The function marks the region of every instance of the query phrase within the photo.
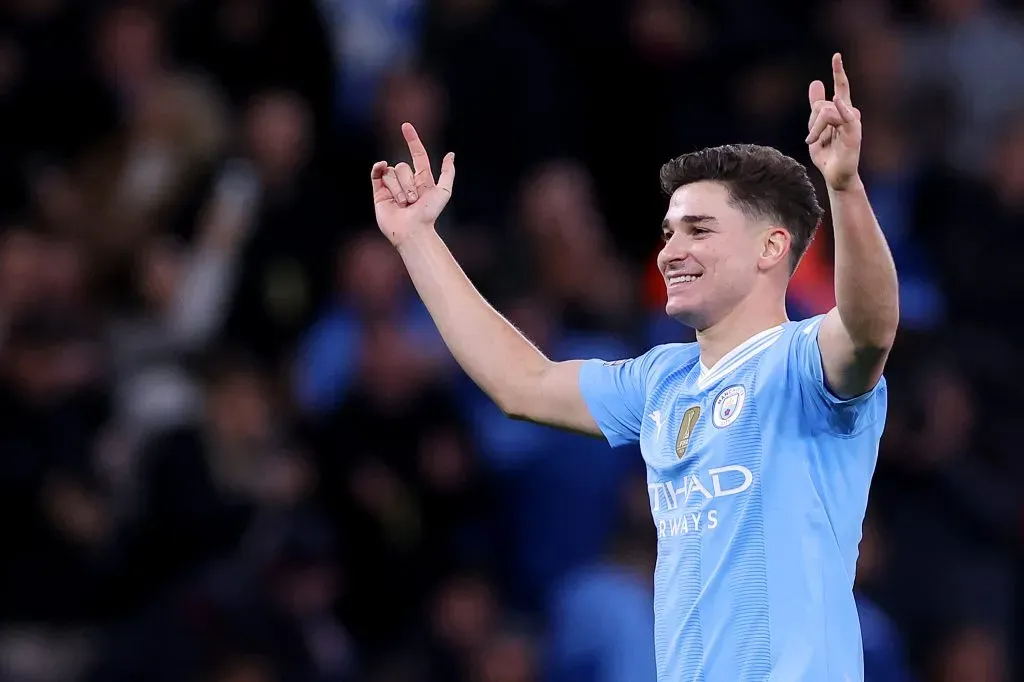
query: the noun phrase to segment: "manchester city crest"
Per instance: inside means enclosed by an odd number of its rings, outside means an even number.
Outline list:
[[[712,417],[714,425],[719,428],[727,427],[737,420],[745,400],[745,388],[741,385],[735,385],[726,388],[719,393],[713,404]]]

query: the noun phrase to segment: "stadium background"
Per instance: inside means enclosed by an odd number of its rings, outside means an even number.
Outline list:
[[[827,76],[830,52],[842,48],[867,131],[861,169],[900,270],[903,323],[889,371],[892,403],[869,512],[858,582],[869,681],[1010,682],[1020,645],[1022,504],[1021,409],[1024,216],[1024,6],[975,0],[519,0],[170,0],[116,4],[78,0],[5,0],[0,11],[0,539],[0,678],[5,682],[646,682],[652,674],[650,584],[655,542],[638,453],[504,419],[452,364],[385,240],[375,233],[367,174],[373,160],[402,158],[399,124],[413,120],[433,153],[458,152],[460,178],[441,230],[482,290],[553,357],[622,357],[688,334],[661,315],[660,283],[650,272],[663,205],[656,172],[666,158],[703,145],[742,141],[770,144],[805,160],[806,83]],[[826,310],[832,303],[828,224],[798,272],[790,302],[795,318]]]

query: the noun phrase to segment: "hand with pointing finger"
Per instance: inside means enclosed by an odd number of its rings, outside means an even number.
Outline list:
[[[862,136],[861,113],[852,105],[849,82],[840,54],[835,54],[832,59],[834,86],[834,95],[831,101],[827,99],[825,85],[817,80],[811,83],[809,90],[811,113],[808,125],[809,133],[806,139],[812,161],[824,177],[830,189],[845,190],[857,178]]]
[[[379,228],[395,246],[411,235],[420,231],[433,229],[434,223],[450,200],[455,176],[454,154],[449,153],[444,157],[440,175],[435,182],[427,152],[414,127],[409,123],[404,123],[402,130],[411,155],[412,167],[403,161],[392,168],[386,161],[377,162],[371,169],[371,179],[376,218]]]

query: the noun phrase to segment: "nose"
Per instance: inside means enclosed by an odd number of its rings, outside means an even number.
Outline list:
[[[674,261],[683,261],[689,256],[689,249],[685,239],[677,232],[669,239],[664,244],[658,255],[658,262],[663,271],[666,266]]]

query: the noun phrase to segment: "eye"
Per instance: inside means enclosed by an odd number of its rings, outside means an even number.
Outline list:
[[[663,230],[662,235],[662,240],[667,243],[667,242],[671,240],[672,234],[673,233],[669,230]]]
[[[692,233],[695,238],[700,238],[705,237],[711,234],[711,230],[701,227],[692,227]]]

